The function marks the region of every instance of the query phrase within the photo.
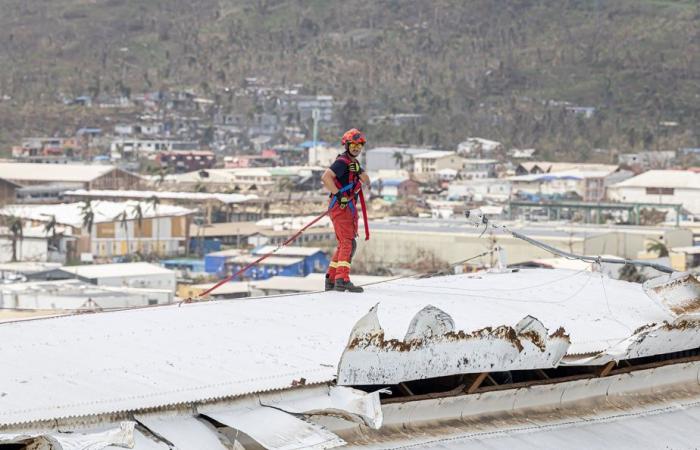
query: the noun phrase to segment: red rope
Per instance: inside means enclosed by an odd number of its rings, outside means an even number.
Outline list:
[[[230,276],[219,281],[215,285],[203,292],[197,295],[198,298],[204,297],[222,285],[230,281],[250,268],[277,252],[277,251],[295,240],[306,230],[328,214],[328,209],[326,211],[307,224],[296,233],[270,252],[263,255],[254,261]]]

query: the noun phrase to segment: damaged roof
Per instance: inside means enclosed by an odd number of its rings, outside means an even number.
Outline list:
[[[606,278],[597,272],[535,269],[503,273],[484,273],[417,279],[402,279],[367,286],[364,295],[327,292],[227,301],[216,301],[0,324],[0,359],[4,364],[0,376],[0,426],[54,419],[137,410],[223,398],[338,380],[338,385],[367,384],[385,385],[395,381],[488,370],[555,367],[559,364],[600,364],[618,358],[683,350],[700,346],[696,318],[700,305],[699,281],[688,274],[660,278],[644,286]],[[424,356],[432,349],[437,357],[428,365]]]

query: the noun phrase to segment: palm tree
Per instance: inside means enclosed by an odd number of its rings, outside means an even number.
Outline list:
[[[401,169],[403,169],[404,165],[404,161],[402,152],[396,151],[393,153],[393,157],[395,162],[400,168]]]
[[[44,227],[44,231],[48,237],[48,233],[51,233],[51,237],[49,240],[49,247],[57,247],[56,242],[56,228],[57,224],[55,215],[50,215],[50,220],[46,223]]]
[[[160,200],[158,196],[154,195],[149,199],[149,201],[153,207],[153,211],[154,219],[156,223],[156,254],[160,255],[159,228],[158,207]]]
[[[652,242],[648,244],[646,248],[647,252],[656,252],[659,258],[669,256],[669,251],[667,246],[663,243],[657,240],[652,240]]]
[[[127,248],[125,256],[127,258],[130,253],[129,239],[128,230],[128,215],[126,210],[125,210],[114,218],[119,221],[121,227],[124,231],[125,238],[126,244],[126,248]]]
[[[12,236],[12,262],[17,262],[17,242],[23,240],[23,227],[22,220],[18,217],[12,216],[9,220],[9,230]]]
[[[89,199],[84,201],[83,205],[80,206],[81,212],[82,226],[87,229],[89,236],[92,232],[92,227],[94,223],[94,212],[91,205],[91,201]]]
[[[141,250],[141,242],[140,240],[142,232],[143,221],[144,217],[142,208],[140,203],[137,203],[134,207],[134,217],[135,215],[138,230],[138,234],[134,233],[137,239],[137,251],[140,252]]]

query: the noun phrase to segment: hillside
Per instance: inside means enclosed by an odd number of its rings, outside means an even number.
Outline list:
[[[364,125],[375,141],[451,146],[470,134],[501,140],[512,146],[541,148],[546,155],[591,159],[595,148],[660,149],[700,145],[700,6],[696,1],[648,0],[567,0],[372,1],[258,0],[249,2],[226,0],[4,0],[0,17],[0,100],[0,143],[8,144],[24,134],[61,132],[107,113],[62,105],[61,97],[88,94],[137,92],[186,87],[218,100],[224,110],[235,111],[250,107],[222,89],[241,85],[245,77],[260,77],[284,85],[302,83],[307,93],[332,94],[339,101],[339,126]],[[365,125],[372,114],[421,113],[427,118],[418,126]],[[592,118],[566,113],[563,104],[597,108]],[[331,137],[338,130],[325,130]]]

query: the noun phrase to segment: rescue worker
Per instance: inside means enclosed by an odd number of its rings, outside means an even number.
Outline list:
[[[357,159],[361,153],[366,142],[365,135],[357,129],[353,128],[344,133],[341,140],[341,144],[345,150],[323,174],[322,179],[325,188],[330,192],[329,213],[336,234],[337,246],[332,258],[325,280],[325,290],[330,290],[354,292],[363,292],[363,287],[355,286],[350,280],[350,271],[352,259],[356,250],[356,239],[358,228],[358,210],[357,199],[361,203],[365,230],[365,240],[370,239],[363,194],[361,188],[362,184],[369,185],[370,181]]]

